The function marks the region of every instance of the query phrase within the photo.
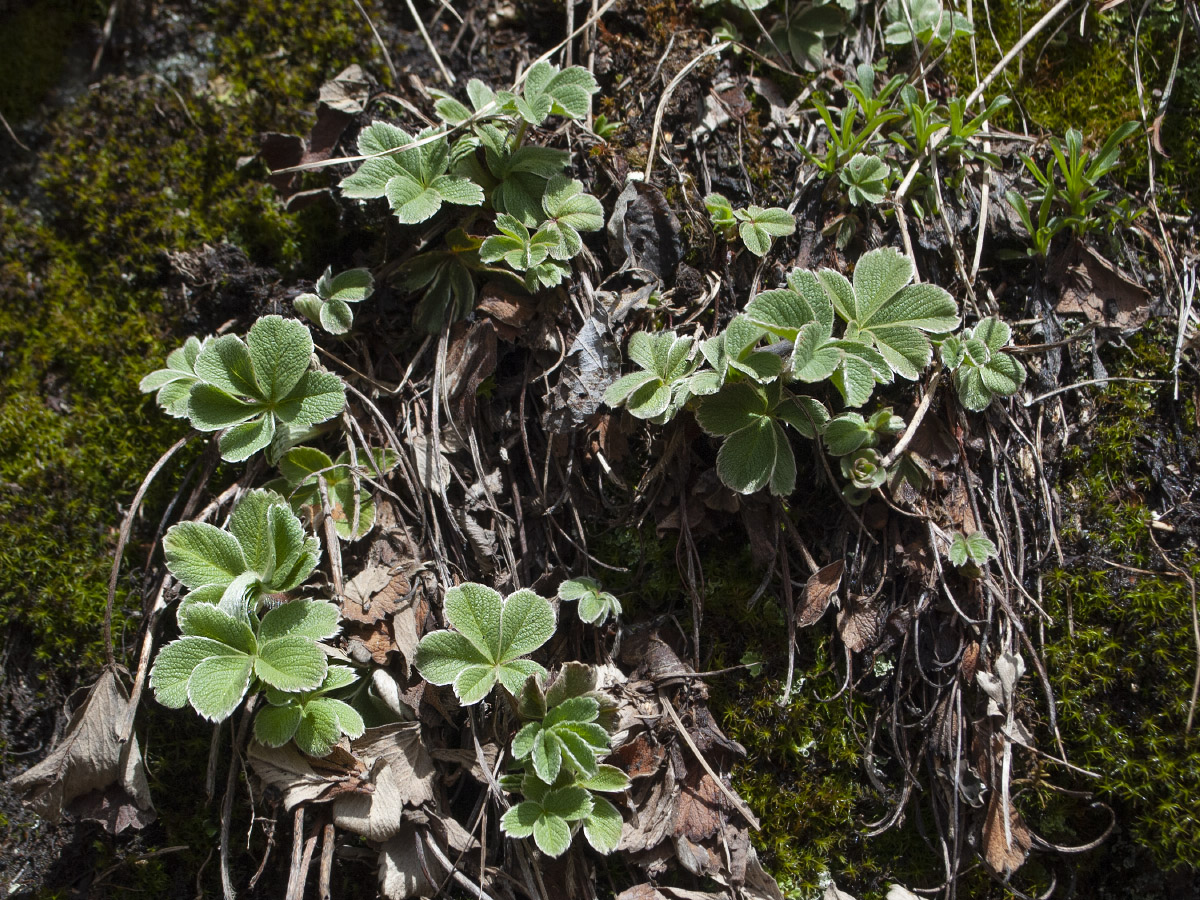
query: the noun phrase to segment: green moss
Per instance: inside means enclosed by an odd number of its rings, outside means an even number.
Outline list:
[[[1077,16],[1051,38],[1056,23],[1026,47],[991,88],[991,94],[1004,93],[1017,101],[997,122],[1007,128],[1062,135],[1069,128],[1079,128],[1093,146],[1097,146],[1122,123],[1141,120],[1134,70],[1134,48],[1138,50],[1150,120],[1157,114],[1158,93],[1167,83],[1183,13],[1176,4],[1151,10],[1135,40],[1135,9],[1126,4],[1104,13],[1088,10],[1084,36],[1080,36]],[[1161,136],[1165,156],[1156,156],[1157,180],[1164,193],[1159,202],[1186,210],[1194,209],[1200,180],[1200,140],[1193,125],[1200,110],[1200,60],[1195,52],[1195,38],[1185,30],[1183,40],[1192,46],[1184,49],[1170,108],[1163,122]],[[977,8],[976,47],[979,77],[983,77],[1052,4],[1040,1],[1035,3],[992,4],[987,16]],[[960,94],[967,93],[978,82],[969,42],[960,38],[946,57],[942,66]],[[1123,166],[1114,175],[1130,189],[1148,181],[1147,145],[1140,136],[1127,141],[1122,151]]]
[[[1149,537],[1152,518],[1149,498],[1157,491],[1147,464],[1152,455],[1169,462],[1177,453],[1200,459],[1193,408],[1172,416],[1171,386],[1115,382],[1097,400],[1092,434],[1077,438],[1088,450],[1072,454],[1068,482],[1074,498],[1074,524],[1063,532],[1069,548],[1082,559],[1078,565],[1049,572],[1045,581],[1047,612],[1054,620],[1046,626],[1046,664],[1059,701],[1059,724],[1071,762],[1100,774],[1095,781],[1082,780],[1077,786],[1095,791],[1115,808],[1135,847],[1163,868],[1194,865],[1200,850],[1200,736],[1184,734],[1196,661],[1188,585],[1182,578],[1144,574],[1130,569],[1165,571],[1162,559]],[[1171,335],[1152,327],[1136,337],[1111,372],[1134,377],[1162,376],[1170,367]],[[1200,553],[1185,543],[1169,552],[1172,560],[1200,580]],[[1086,841],[1089,831],[1060,811],[1063,829]],[[1174,544],[1169,534],[1159,534],[1159,542],[1169,548]]]
[[[25,629],[37,656],[93,665],[101,657],[100,626],[116,530],[143,474],[183,428],[160,414],[137,390],[138,380],[184,338],[176,332],[179,311],[163,306],[167,254],[225,241],[241,247],[254,263],[291,271],[301,262],[319,270],[318,233],[283,211],[258,169],[237,167],[238,158],[254,153],[260,131],[302,127],[322,82],[353,61],[369,62],[374,52],[369,31],[351,7],[325,0],[287,0],[278,4],[220,4],[213,24],[222,37],[209,86],[167,85],[160,79],[109,79],[56,115],[39,162],[36,190],[30,199],[0,198],[0,291],[11,299],[0,312],[0,543],[0,622]],[[16,45],[4,64],[33,69],[41,65],[40,49]],[[140,563],[149,547],[137,547],[130,562]],[[176,477],[166,473],[161,490],[173,489]],[[126,605],[123,590],[117,606],[141,607],[136,597]],[[134,622],[117,622],[117,640]]]

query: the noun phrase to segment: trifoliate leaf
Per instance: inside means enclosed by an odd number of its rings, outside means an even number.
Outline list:
[[[177,615],[181,633],[189,637],[198,637],[205,638],[218,642],[244,654],[253,655],[256,651],[256,638],[247,620],[229,615],[217,607],[206,603],[186,602],[180,605]]]
[[[310,756],[323,757],[329,754],[333,747],[340,739],[343,732],[338,714],[333,704],[339,702],[325,699],[317,699],[303,704],[301,718],[295,734],[295,740],[298,747]]]
[[[825,427],[823,433],[826,448],[832,456],[843,456],[854,452],[864,445],[873,435],[862,416],[856,413],[845,413],[833,418]]]
[[[548,601],[529,590],[518,591],[503,600],[498,593],[482,585],[467,583],[447,591],[445,609],[447,619],[458,631],[438,631],[425,636],[417,648],[416,664],[423,677],[432,684],[452,684],[461,702],[468,704],[480,701],[498,679],[514,696],[519,694],[527,678],[533,673],[544,674],[544,669],[533,661],[519,658],[541,646],[553,634],[555,623],[553,611]]]
[[[518,838],[530,837],[533,833],[535,824],[543,815],[542,807],[537,802],[526,800],[509,809],[501,819],[501,826],[504,833],[511,837]]]
[[[795,220],[786,210],[777,207],[765,208],[752,205],[746,209],[737,211],[735,215],[740,221],[738,229],[743,242],[748,249],[757,256],[764,256],[769,250],[774,237],[790,235],[795,232]]]

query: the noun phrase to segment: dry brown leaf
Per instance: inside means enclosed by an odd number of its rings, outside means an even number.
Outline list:
[[[114,672],[110,669],[103,672],[71,719],[63,739],[46,758],[12,780],[11,786],[43,818],[51,822],[58,822],[64,809],[101,822],[107,830],[115,834],[129,827],[142,828],[155,818],[143,761],[136,736],[123,743],[118,733],[127,716],[129,701],[126,689]]]
[[[497,337],[495,329],[490,320],[484,319],[469,325],[465,322],[456,324],[452,329],[446,362],[445,388],[451,411],[461,423],[472,421],[475,413],[477,393],[480,384],[495,372],[497,363]]]
[[[381,895],[389,900],[408,900],[408,898],[432,896],[436,888],[426,879],[419,855],[416,850],[416,842],[420,839],[415,826],[407,822],[403,822],[396,833],[380,847],[378,875]]]
[[[798,607],[796,626],[801,628],[812,626],[822,617],[840,586],[845,566],[844,560],[838,560],[823,567],[811,576],[806,583],[803,597]]]
[[[352,750],[369,768],[365,782],[373,786],[372,792],[345,794],[335,800],[333,806],[334,822],[338,827],[377,841],[385,841],[397,833],[404,808],[434,802],[433,780],[435,773],[432,761],[421,739],[419,723],[400,723],[367,730],[362,737],[350,743]]]
[[[724,800],[722,792],[712,777],[698,767],[689,773],[681,790],[672,829],[673,834],[697,842],[710,838],[717,834],[721,827]]]
[[[1060,298],[1055,308],[1058,313],[1082,315],[1095,324],[1127,330],[1137,329],[1147,322],[1152,313],[1149,291],[1126,275],[1112,262],[1102,256],[1093,248],[1076,241],[1050,267],[1047,278],[1060,288]]]
[[[359,623],[348,624],[344,629],[350,644],[348,651],[353,658],[365,662],[364,656],[368,656],[376,664],[386,667],[391,653],[399,649],[393,632],[392,623],[385,619],[366,625]]]
[[[874,648],[879,639],[882,623],[881,614],[878,605],[862,600],[852,600],[837,616],[837,626],[842,639],[851,652],[860,652]]]
[[[365,624],[372,624],[395,611],[395,604],[391,596],[375,598],[392,583],[393,577],[387,567],[379,565],[368,565],[345,584],[342,614],[344,619]],[[407,585],[407,580],[401,575],[397,577]]]
[[[332,771],[318,772],[310,759],[290,743],[278,748],[270,748],[252,741],[247,754],[255,774],[267,785],[282,791],[284,807],[288,812],[300,803],[327,800],[336,792],[359,790],[366,768],[358,762],[351,768],[338,772]]]
[[[1011,835],[1011,845],[1007,839],[1004,824],[1004,802],[999,790],[992,792],[983,831],[984,856],[989,867],[1000,876],[1007,877],[1016,871],[1024,862],[1032,844],[1031,835],[1020,814],[1010,800],[1008,807],[1008,816]]]
[[[652,743],[648,735],[643,734],[613,751],[606,761],[619,767],[632,779],[647,777],[656,773],[666,758],[666,750],[664,746]]]

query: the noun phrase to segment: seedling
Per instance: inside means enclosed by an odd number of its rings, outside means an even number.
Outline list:
[[[943,340],[938,352],[945,366],[952,371],[954,383],[960,400],[965,407],[974,411],[982,411],[998,396],[1010,396],[1016,393],[1024,382],[1026,374],[1023,364],[1003,350],[1011,340],[1011,328],[1004,322],[994,317],[980,321],[964,338],[952,337]]]
[[[614,619],[620,616],[622,609],[620,601],[610,593],[603,591],[600,583],[591,578],[581,577],[564,581],[557,590],[559,599],[567,602],[578,601],[577,611],[581,620],[589,624],[602,625],[611,615]]]
[[[668,421],[690,396],[685,380],[696,367],[691,358],[693,346],[691,338],[681,338],[668,331],[653,335],[643,332],[635,332],[629,340],[628,355],[642,370],[621,377],[606,390],[604,398],[606,404],[613,407],[625,406],[636,418],[660,422]]]
[[[770,250],[774,237],[791,235],[795,230],[795,218],[781,207],[764,208],[755,205],[735,210],[724,196],[718,193],[707,195],[704,201],[710,215],[714,230],[722,234],[727,240],[732,240],[736,231],[749,251],[760,258]]]
[[[341,181],[340,187],[344,195],[356,199],[370,199],[386,197],[399,222],[403,224],[416,224],[432,218],[445,203],[470,206],[479,206],[484,200],[483,189],[468,178],[447,174],[450,161],[449,145],[444,137],[431,130],[422,131],[416,138],[427,142],[407,151],[402,148],[415,142],[413,136],[396,126],[377,121],[363,129],[357,142],[360,155],[373,157],[364,161],[355,172]]]
[[[316,293],[303,293],[293,300],[296,310],[329,333],[339,335],[348,332],[353,324],[353,312],[349,304],[361,302],[371,296],[374,290],[374,281],[368,269],[360,268],[352,269],[333,276],[331,267],[327,269],[315,285]]]
[[[502,599],[499,593],[483,585],[466,583],[446,591],[444,608],[447,621],[457,630],[434,631],[422,639],[417,649],[416,665],[423,678],[435,685],[451,685],[461,704],[471,705],[482,701],[498,680],[513,695],[518,695],[530,674],[545,675],[542,665],[524,657],[544,644],[553,634],[556,622],[549,601],[530,590],[520,590]]]
[[[860,153],[851,158],[839,174],[840,181],[846,186],[849,202],[855,206],[880,204],[886,197],[891,174],[891,167],[879,157]]]
[[[955,533],[948,551],[948,557],[953,566],[960,568],[965,567],[969,564],[975,567],[981,567],[986,564],[988,560],[997,555],[997,550],[993,542],[982,533],[978,531],[968,535],[960,533]]]
[[[890,23],[884,33],[885,43],[892,45],[911,45],[915,37],[918,44],[925,45],[935,41],[946,44],[956,37],[973,35],[974,28],[965,16],[944,8],[940,0],[888,0],[883,9]]]
[[[355,541],[366,535],[374,525],[376,510],[369,492],[356,486],[355,469],[348,451],[344,452],[334,461],[322,451],[308,447],[296,447],[284,454],[280,460],[280,470],[283,476],[283,484],[274,483],[269,486],[286,494],[294,511],[307,513],[311,522],[324,506],[322,482],[330,505],[329,513],[333,518],[337,533],[342,540]],[[384,475],[398,464],[397,454],[389,449],[370,450],[370,459],[360,458],[357,468],[370,475]]]

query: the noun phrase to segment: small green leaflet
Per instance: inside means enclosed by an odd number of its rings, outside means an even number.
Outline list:
[[[847,195],[851,205],[858,206],[880,204],[887,197],[887,183],[890,178],[891,172],[889,165],[877,156],[858,153],[852,157],[839,174],[839,179],[847,189]]]
[[[157,391],[156,402],[169,415],[175,418],[188,418],[188,396],[192,387],[200,381],[195,372],[195,363],[203,347],[203,343],[195,337],[189,337],[183,347],[174,350],[167,356],[165,368],[154,371],[143,378],[140,384],[140,392],[147,393]]]
[[[547,783],[554,783],[564,767],[570,772],[585,779],[595,778],[599,773],[598,756],[609,751],[609,735],[603,727],[595,723],[599,713],[599,704],[593,697],[581,696],[567,699],[547,712],[543,720],[528,723],[513,737],[512,748],[513,757],[518,761],[530,759],[538,778]]]
[[[443,630],[430,633],[421,640],[416,653],[416,665],[423,678],[435,685],[452,684],[456,695],[465,706],[480,702],[499,680],[514,697],[520,692],[530,674],[545,675],[545,669],[534,661],[522,658],[544,644],[553,634],[556,622],[549,601],[530,590],[520,590],[502,599],[499,593],[483,585],[466,583],[446,591],[445,617],[456,631]]]
[[[593,811],[593,799],[588,789],[575,785],[552,789],[531,776],[524,776],[521,793],[527,798],[509,810],[501,819],[501,830],[510,837],[521,838],[532,836],[539,849],[551,857],[561,856],[569,848],[571,840],[570,822],[585,820]]]
[[[961,14],[944,8],[940,0],[887,0],[884,9],[890,23],[884,33],[885,44],[911,46],[914,37],[919,44],[927,44],[935,39],[944,43],[957,36],[968,36],[974,33],[970,20]],[[907,15],[904,4],[908,6]]]
[[[202,717],[215,722],[228,718],[246,696],[254,679],[283,692],[313,691],[325,680],[328,668],[326,656],[316,642],[332,637],[338,630],[338,608],[325,602],[293,601],[267,613],[260,622],[250,614],[233,615],[214,605],[194,601],[182,603],[177,614],[182,637],[166,645],[158,654],[149,678],[157,700],[171,709],[190,704]]]
[[[964,338],[953,337],[943,340],[939,352],[944,365],[952,370],[954,383],[960,400],[965,407],[974,411],[983,411],[996,396],[1010,396],[1016,393],[1025,381],[1026,374],[1024,366],[1016,359],[1004,351],[1011,339],[1011,329],[1005,322],[995,318],[981,320]]]
[[[267,704],[255,716],[254,733],[256,740],[269,747],[280,747],[292,739],[304,753],[314,757],[326,757],[343,735],[353,739],[361,736],[365,729],[365,724],[360,714],[346,702],[326,695],[353,685],[359,677],[352,669],[344,666],[330,666],[324,680],[316,690],[290,694],[273,688],[266,689]]]
[[[188,398],[188,416],[193,426],[201,431],[223,431],[219,441],[222,458],[235,463],[270,445],[277,431],[283,427],[301,432],[338,414],[345,405],[344,385],[338,375],[309,369],[314,342],[304,324],[273,315],[257,319],[244,341],[232,335],[211,339],[203,345],[195,360],[194,372],[198,380],[191,386]]]
[[[268,593],[285,593],[295,589],[305,581],[320,560],[321,546],[316,536],[306,536],[299,520],[282,497],[268,490],[254,490],[246,494],[232,511],[228,532],[204,522],[183,522],[170,528],[162,541],[168,570],[190,591],[189,600],[220,604],[230,612],[236,612]]]
[[[734,214],[739,221],[738,230],[744,244],[755,256],[763,257],[769,251],[774,238],[793,234],[795,230],[795,219],[790,213],[779,207],[764,208],[752,205],[743,210],[736,210]]]
[[[541,61],[531,66],[526,75],[521,95],[500,91],[496,97],[505,108],[521,116],[528,124],[540,125],[552,114],[574,119],[581,119],[587,116],[591,95],[598,91],[598,84],[589,71],[576,65],[563,70],[545,61]]]
[[[544,233],[557,239],[550,249],[550,255],[557,260],[563,261],[573,258],[583,248],[579,231],[596,231],[604,226],[603,209],[598,199],[583,191],[583,185],[578,181],[561,176],[555,176],[548,181],[541,203],[546,217],[539,229],[539,234]]]
[[[374,449],[368,452],[356,451],[356,461],[351,460],[350,451],[344,451],[334,461],[322,451],[309,447],[295,447],[280,458],[280,468],[284,482],[272,482],[269,487],[286,494],[293,510],[298,513],[306,513],[311,521],[323,507],[321,484],[323,480],[330,505],[329,513],[333,519],[339,537],[348,541],[358,540],[370,531],[375,521],[376,509],[370,494],[361,484],[363,477],[373,479],[388,474],[399,462],[397,454],[389,449]]]
[[[665,422],[686,400],[685,378],[696,368],[692,360],[692,339],[669,332],[654,334],[635,332],[629,340],[628,356],[643,370],[623,376],[609,386],[604,395],[605,403],[613,407],[625,406],[636,418],[657,421],[661,416]]]
[[[711,193],[704,198],[705,207],[709,213],[713,227],[727,236],[731,235],[737,224],[731,203],[725,196],[719,193]]]
[[[601,625],[611,616],[615,618],[619,617],[622,609],[620,602],[615,596],[602,590],[601,584],[592,578],[581,577],[565,581],[558,588],[558,599],[565,601],[578,601],[578,613],[581,620],[590,624]]]
[[[297,311],[329,333],[339,335],[348,332],[353,323],[353,312],[349,304],[360,302],[370,297],[374,290],[374,280],[369,270],[362,268],[348,270],[333,277],[331,268],[327,268],[316,284],[316,294],[306,293],[297,296],[293,302]]]
[[[376,121],[362,130],[359,137],[360,154],[373,157],[364,161],[356,171],[339,184],[344,195],[358,199],[385,197],[401,224],[416,224],[427,220],[436,214],[444,203],[472,206],[483,204],[483,189],[468,178],[447,174],[450,162],[449,144],[444,136],[432,129],[421,132],[415,139],[401,128]],[[419,146],[404,149],[415,142]]]
[[[977,531],[969,535],[955,533],[948,551],[948,558],[955,567],[963,567],[969,562],[981,567],[991,558],[997,555],[997,550],[993,542],[982,533]]]

